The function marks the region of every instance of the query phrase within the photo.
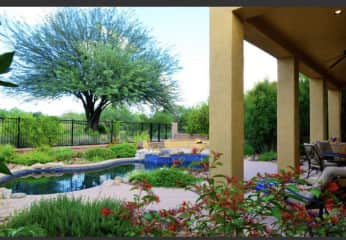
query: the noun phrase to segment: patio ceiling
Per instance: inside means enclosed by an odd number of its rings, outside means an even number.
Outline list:
[[[300,71],[310,77],[315,79],[324,78],[328,81],[328,88],[335,88],[346,87],[346,59],[331,69],[328,67],[337,59],[332,59],[337,56],[341,55],[346,48],[346,7],[293,7],[241,7],[233,12],[244,22],[245,39],[265,51],[277,58],[283,58],[291,56],[296,56],[300,62]],[[334,14],[336,9],[342,9],[343,13],[339,15]]]

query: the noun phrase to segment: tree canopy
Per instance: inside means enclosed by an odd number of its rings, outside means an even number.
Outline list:
[[[135,104],[148,104],[155,107],[170,108],[177,95],[177,85],[171,75],[179,69],[177,59],[155,41],[146,28],[136,19],[128,13],[118,11],[114,8],[63,8],[46,17],[42,24],[31,26],[21,21],[5,21],[8,31],[8,36],[1,35],[3,39],[7,39],[17,50],[16,71],[11,75],[11,79],[21,85],[14,91],[28,93],[34,97],[43,98],[58,98],[68,95],[74,96],[82,102],[90,128],[96,129],[102,112],[108,105]]]

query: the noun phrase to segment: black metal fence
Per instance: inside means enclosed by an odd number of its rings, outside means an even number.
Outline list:
[[[35,118],[6,118],[0,117],[0,144],[10,144],[16,146],[17,148],[32,147],[42,140],[53,146],[69,146],[88,145],[107,144],[113,142],[135,142],[135,137],[143,133],[148,135],[151,142],[159,142],[165,139],[169,139],[171,134],[171,124],[136,122],[100,121],[98,131],[89,130],[87,121],[79,120],[64,120],[53,118]]]

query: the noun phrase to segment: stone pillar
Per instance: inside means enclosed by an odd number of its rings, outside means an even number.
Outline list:
[[[283,169],[287,170],[291,167],[299,167],[299,115],[298,88],[299,84],[298,67],[298,61],[294,58],[283,58],[278,60],[278,88],[277,105],[278,109],[277,114],[277,140],[278,162],[278,170]]]
[[[318,140],[324,140],[327,138],[326,129],[326,120],[327,114],[325,102],[325,81],[320,79],[310,79],[310,87],[309,85],[310,93],[310,142],[312,143]]]
[[[210,149],[216,152],[224,153],[221,158],[222,166],[212,172],[212,174],[223,174],[237,177],[243,180],[243,149],[244,135],[243,126],[244,122],[243,113],[243,41],[244,37],[243,24],[232,11],[237,8],[229,7],[221,7],[213,8],[210,8],[210,114],[210,129],[209,133],[210,139]]]
[[[328,130],[329,138],[334,137],[336,137],[339,142],[341,139],[341,91],[339,90],[333,90],[329,89],[328,92]]]
[[[173,122],[171,125],[171,138],[174,139],[175,139],[177,134],[178,134],[178,124],[177,122]]]

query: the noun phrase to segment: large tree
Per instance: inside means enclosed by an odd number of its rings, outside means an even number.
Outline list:
[[[158,44],[140,22],[127,13],[117,11],[115,8],[63,8],[46,17],[42,24],[35,26],[28,25],[22,21],[4,21],[7,28],[8,40],[17,50],[16,55],[18,59],[16,68],[11,77],[16,83],[20,83],[20,87],[16,88],[16,92],[23,92],[39,98],[58,98],[68,95],[73,95],[82,102],[89,127],[96,130],[102,112],[109,104],[147,104],[165,109],[170,108],[176,94],[176,83],[172,78],[172,74],[179,68],[177,60],[165,49]]]

